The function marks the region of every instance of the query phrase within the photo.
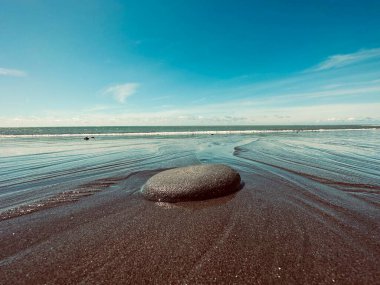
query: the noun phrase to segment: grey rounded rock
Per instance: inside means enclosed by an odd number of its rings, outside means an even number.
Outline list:
[[[167,202],[174,202],[198,200],[202,200],[214,198],[230,194],[240,189],[240,185],[241,179],[239,173],[226,165],[218,164],[208,164],[204,165],[197,165],[172,169],[161,172],[151,177],[146,183],[142,189],[142,193],[145,198],[149,200]]]

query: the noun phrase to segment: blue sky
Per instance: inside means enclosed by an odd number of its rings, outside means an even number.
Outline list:
[[[81,1],[0,0],[0,126],[149,125],[308,124],[380,123],[380,1],[297,0],[233,1],[164,0],[114,1],[85,0]]]

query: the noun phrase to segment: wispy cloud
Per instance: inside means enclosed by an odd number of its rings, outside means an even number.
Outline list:
[[[112,96],[117,101],[121,103],[125,103],[126,98],[136,93],[137,89],[138,89],[139,85],[138,83],[126,83],[124,84],[120,84],[111,86],[107,88],[104,92],[104,94],[108,94]]]
[[[218,105],[216,109],[213,105],[204,106],[204,108],[188,109],[184,108],[170,111],[150,112],[140,112],[108,114],[93,113],[59,112],[59,110],[46,115],[30,116],[0,117],[3,126],[9,127],[24,126],[61,126],[116,125],[223,125],[252,124],[265,125],[270,124],[274,125],[291,124],[380,124],[380,119],[378,112],[380,107],[380,103],[375,103],[357,104],[354,103],[350,104],[316,105],[303,107],[289,107],[257,109],[252,113],[252,108],[246,107],[236,110],[227,104],[224,106]]]
[[[375,58],[380,58],[380,48],[376,48],[374,49],[361,50],[359,51],[354,53],[346,54],[340,54],[331,56],[324,61],[320,63],[316,66],[309,70],[307,71],[319,71],[331,69],[338,68],[361,62]]]
[[[0,76],[4,76],[17,77],[24,77],[28,74],[24,71],[15,69],[1,68],[0,66]]]
[[[90,113],[100,112],[112,109],[112,106],[104,105],[95,105],[93,106],[92,106],[83,110],[83,111],[87,113],[87,112]]]
[[[157,87],[150,90],[157,90],[156,95],[148,100],[152,101],[147,107],[145,94],[136,100],[132,106],[115,104],[105,105],[96,105],[80,111],[66,111],[61,114],[55,111],[50,114],[39,114],[34,117],[24,117],[22,113],[13,114],[18,117],[0,118],[3,126],[70,125],[172,125],[267,124],[380,124],[379,112],[380,108],[379,96],[380,92],[380,49],[362,50],[355,53],[343,55],[332,55],[326,61],[322,62],[312,71],[295,73],[285,77],[268,81],[248,83],[231,82],[227,84],[208,87],[201,89],[185,88],[162,92]],[[123,103],[141,88],[140,84],[131,82],[108,86],[102,90],[103,94]],[[197,99],[191,96],[197,94]],[[147,84],[146,89],[152,87]]]
[[[351,95],[352,96],[359,96],[375,94],[380,92],[380,85],[375,85],[373,86],[367,86],[356,88],[350,87],[352,88],[339,88],[328,90],[319,90],[311,92],[303,92],[292,94],[284,94],[276,96],[271,97],[267,99],[274,100],[272,99],[281,100],[295,100],[300,99],[323,98],[329,98],[347,96]]]

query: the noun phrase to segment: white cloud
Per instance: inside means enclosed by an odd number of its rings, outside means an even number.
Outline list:
[[[186,88],[173,90],[181,94],[181,100],[175,95],[158,92],[158,96],[151,99],[158,102],[152,106],[145,106],[144,102],[130,106],[112,104],[108,105],[95,105],[79,112],[75,111],[42,115],[37,118],[26,117],[6,118],[0,118],[3,126],[74,125],[166,125],[261,124],[312,124],[317,122],[321,124],[380,124],[379,112],[380,108],[379,96],[380,92],[380,49],[363,50],[356,53],[332,56],[327,60],[314,67],[314,72],[301,72],[282,79],[243,85],[237,83],[207,87],[201,90],[197,89]],[[102,93],[122,103],[139,90],[140,84],[131,82],[109,86],[104,89]],[[191,100],[195,90],[199,99]]]
[[[285,99],[287,100],[300,98],[299,99],[330,97],[329,98],[340,96],[356,95],[357,96],[367,95],[375,93],[375,94],[380,92],[380,87],[379,85],[375,86],[362,87],[356,88],[341,88],[330,90],[317,91],[291,94],[285,94],[271,97],[273,100],[273,98],[278,99]]]
[[[113,96],[115,100],[121,103],[125,103],[126,98],[136,93],[137,89],[140,85],[137,83],[124,83],[126,84],[122,84],[114,85],[109,87],[105,90],[104,94],[109,94]]]
[[[30,126],[58,126],[119,125],[221,125],[255,124],[259,125],[308,124],[380,124],[380,118],[377,111],[380,110],[380,103],[371,103],[361,104],[354,103],[350,104],[332,104],[318,105],[299,107],[268,107],[264,109],[254,109],[249,106],[241,106],[237,108],[232,107],[228,104],[222,105],[207,105],[200,107],[191,109],[185,108],[168,111],[153,112],[149,111],[141,112],[116,113],[112,114],[78,112],[56,111],[47,114],[36,116],[16,116],[12,118],[0,116],[0,120],[3,127]]]
[[[322,62],[310,70],[307,71],[319,71],[331,69],[338,68],[357,63],[376,58],[380,58],[380,48],[376,48],[374,49],[361,50],[359,51],[354,53],[348,54],[340,54],[331,56],[326,60]]]
[[[24,77],[28,74],[26,72],[21,70],[13,69],[1,68],[0,66],[0,76],[4,76],[19,77]]]

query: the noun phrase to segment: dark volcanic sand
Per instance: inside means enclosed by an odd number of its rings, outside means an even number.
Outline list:
[[[79,201],[0,221],[0,284],[139,284],[143,283],[166,284],[334,284],[379,284],[380,274],[379,186],[377,173],[379,166],[378,156],[366,157],[363,153],[350,156],[349,152],[334,153],[325,149],[325,158],[298,146],[287,153],[276,154],[274,141],[266,141],[264,145],[258,141],[248,145],[235,147],[234,155],[214,157],[204,153],[201,159],[232,164],[238,169],[245,187],[234,195],[203,201],[171,204],[150,202],[144,199],[139,191],[146,180],[159,171],[138,171],[131,175],[112,180],[114,184],[93,195],[82,198]],[[364,170],[367,165],[368,169],[368,176]]]
[[[146,282],[166,284],[171,283],[284,283],[346,283],[375,284],[379,279],[379,243],[370,232],[362,232],[341,222],[337,217],[319,212],[306,204],[295,204],[296,199],[291,198],[293,189],[284,184],[270,183],[257,176],[255,181],[248,181],[252,188],[246,188],[232,196],[201,202],[191,202],[175,204],[155,203],[144,200],[138,193],[146,173],[130,178],[135,194],[114,190],[112,195],[91,197],[71,205],[42,211],[14,219],[3,221],[1,237],[2,242],[0,275],[4,284],[59,283],[142,283]],[[373,223],[373,233],[379,235]],[[243,175],[245,181],[251,179]]]

